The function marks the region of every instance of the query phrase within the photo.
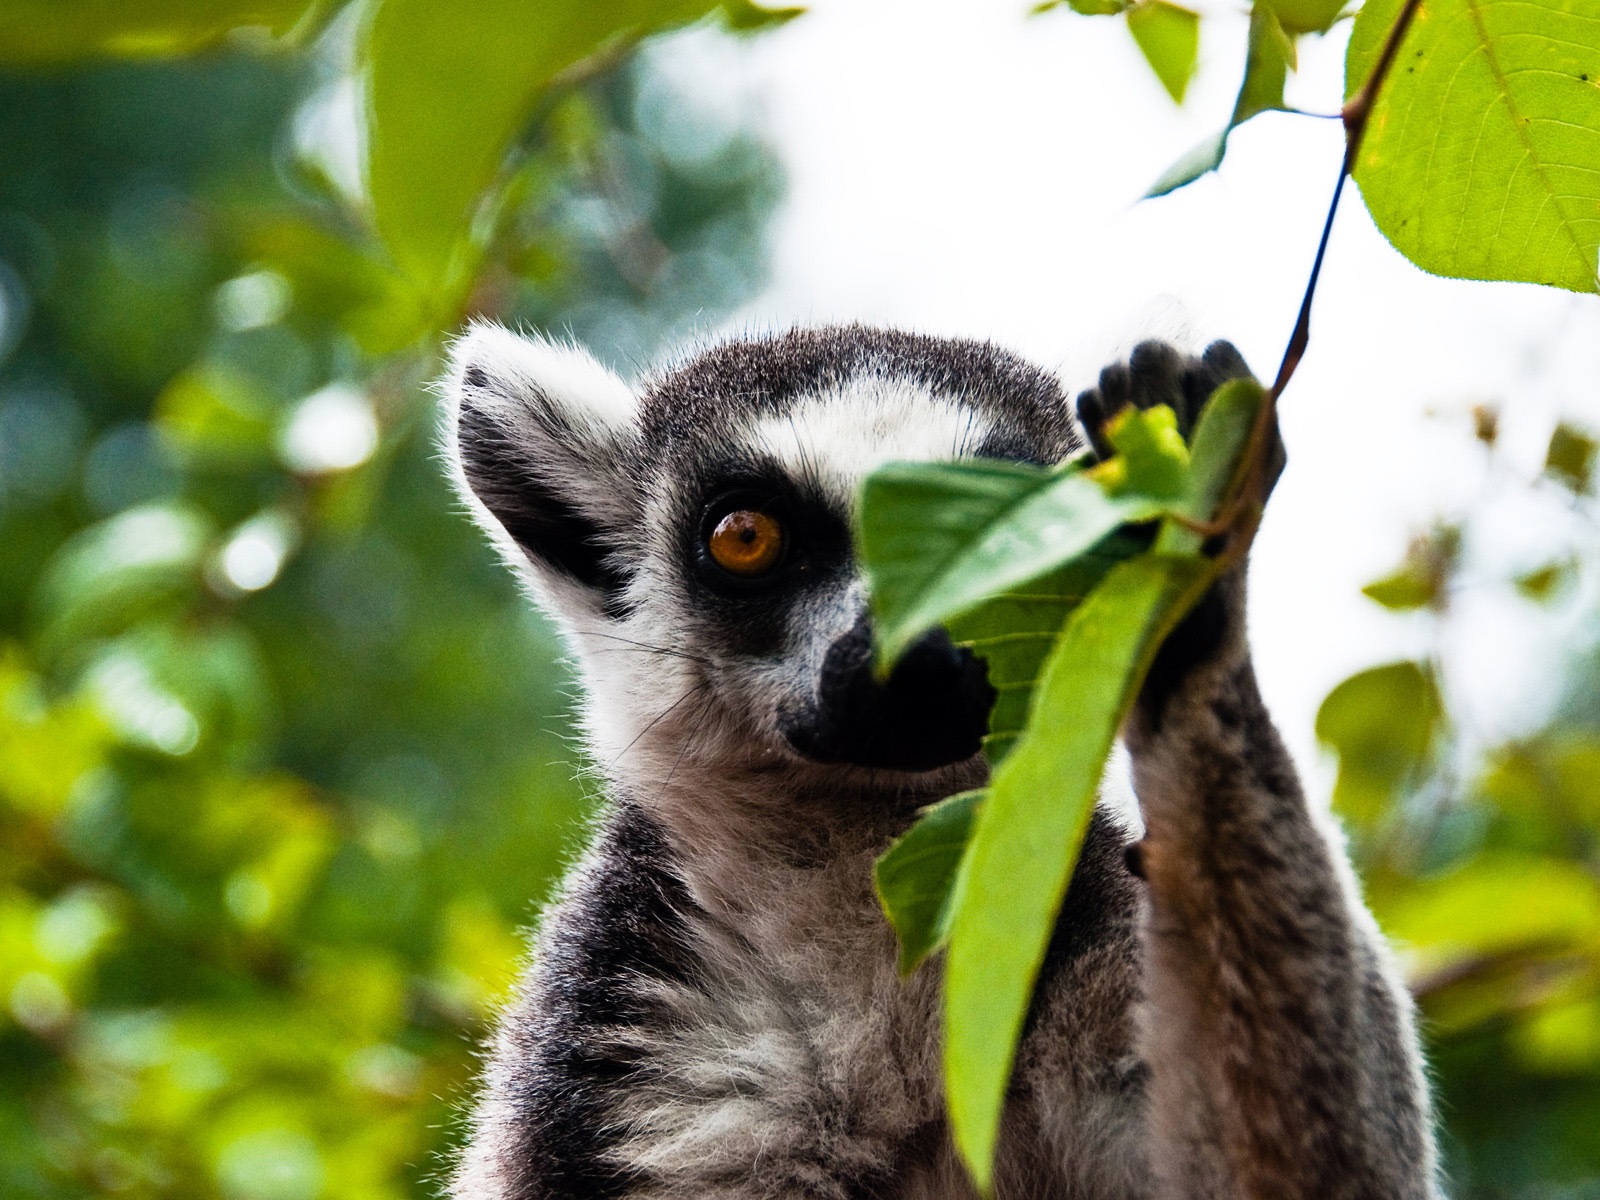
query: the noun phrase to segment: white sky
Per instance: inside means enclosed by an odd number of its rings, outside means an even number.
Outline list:
[[[1223,171],[1160,201],[1134,202],[1168,164],[1226,120],[1243,66],[1246,14],[1211,4],[1202,32],[1201,68],[1184,109],[1175,108],[1141,60],[1121,20],[1083,18],[1062,10],[1034,18],[1015,0],[818,0],[804,18],[747,43],[694,35],[674,40],[660,57],[692,94],[739,106],[771,135],[789,173],[788,195],[776,221],[773,285],[736,323],[770,325],[854,318],[939,333],[988,336],[1059,370],[1074,389],[1143,336],[1234,340],[1262,378],[1271,379],[1291,328],[1343,146],[1338,122],[1269,113],[1236,132]],[[1282,404],[1290,460],[1254,552],[1252,628],[1263,687],[1298,758],[1327,782],[1311,731],[1316,706],[1331,685],[1358,668],[1420,650],[1428,633],[1422,621],[1385,614],[1358,589],[1396,564],[1409,537],[1474,493],[1484,472],[1464,424],[1425,416],[1494,400],[1516,410],[1506,434],[1532,472],[1557,411],[1600,420],[1600,300],[1529,286],[1446,281],[1422,274],[1386,245],[1352,188],[1347,190],[1319,294],[1311,349]],[[1534,720],[1550,689],[1527,624],[1503,602],[1476,602],[1457,632],[1474,644],[1454,685],[1488,727],[1513,729]],[[1328,113],[1340,102],[1344,31],[1304,40],[1289,100]],[[1538,566],[1540,550],[1512,523],[1499,557]]]

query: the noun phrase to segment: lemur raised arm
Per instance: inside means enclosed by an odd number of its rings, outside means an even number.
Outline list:
[[[922,807],[986,778],[978,746],[992,698],[981,664],[937,633],[914,646],[884,685],[873,681],[864,588],[850,548],[851,512],[863,477],[880,462],[984,456],[1051,464],[1081,445],[1066,397],[1055,378],[990,345],[848,326],[725,343],[634,389],[580,351],[479,325],[454,347],[448,441],[463,496],[566,633],[588,689],[583,724],[609,799],[597,834],[544,920],[520,995],[503,1015],[453,1193],[461,1200],[970,1197],[946,1129],[941,1081],[938,960],[900,980],[894,938],[873,896],[871,863]],[[1040,979],[1004,1116],[994,1190],[1003,1198],[1425,1198],[1437,1195],[1429,1106],[1408,1001],[1358,893],[1337,833],[1310,808],[1257,690],[1245,637],[1242,577],[1223,579],[1162,650],[1125,733],[1146,832],[1138,843],[1109,808],[1095,813]],[[1216,383],[1247,371],[1233,347],[1217,342],[1198,360],[1147,342],[1078,400],[1090,440],[1122,405],[1173,404],[1185,428]]]

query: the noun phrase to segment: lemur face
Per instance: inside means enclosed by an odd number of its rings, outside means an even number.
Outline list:
[[[479,325],[456,345],[447,386],[455,411],[447,436],[462,490],[502,549],[565,628],[586,674],[592,747],[603,769],[658,778],[692,754],[757,769],[851,768],[927,773],[975,758],[993,696],[980,663],[936,633],[912,648],[886,683],[873,679],[865,587],[852,554],[851,530],[862,480],[881,462],[983,456],[1049,463],[1077,448],[1067,402],[1056,379],[986,344],[943,340],[853,327],[805,331],[718,346],[634,390],[579,350]]]

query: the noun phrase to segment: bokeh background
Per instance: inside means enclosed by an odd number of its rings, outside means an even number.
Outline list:
[[[1151,179],[1227,114],[1244,52],[1244,15],[1206,7],[1200,75],[1181,109],[1149,74],[1121,23],[1011,4],[832,1],[784,23],[737,4],[617,17],[617,30],[688,25],[642,40],[580,29],[552,53],[568,74],[526,105],[469,246],[428,279],[373,233],[371,5],[18,3],[0,17],[0,1196],[331,1200],[429,1196],[446,1168],[481,1038],[522,954],[522,934],[583,837],[596,797],[569,729],[574,684],[560,648],[441,482],[431,390],[440,341],[472,313],[575,336],[624,373],[638,374],[688,340],[803,321],[862,319],[999,339],[1057,368],[1075,386],[1143,335],[1232,336],[1266,375],[1287,335],[1341,147],[1336,123],[1273,113],[1239,130],[1222,172],[1162,201],[1134,203]],[[1351,195],[1338,223],[1311,351],[1284,404],[1291,463],[1262,533],[1253,580],[1254,632],[1266,692],[1309,779],[1344,817],[1367,888],[1423,1006],[1455,1196],[1600,1197],[1600,533],[1596,526],[1594,426],[1600,418],[1600,315],[1595,297],[1427,278],[1389,249]],[[1344,30],[1302,39],[1290,100],[1318,112],[1338,107]],[[419,112],[470,107],[472,93],[417,85]],[[524,0],[566,30],[579,6]],[[442,34],[398,25],[424,57]]]

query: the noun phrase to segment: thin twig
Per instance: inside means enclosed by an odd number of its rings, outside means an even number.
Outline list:
[[[1309,344],[1312,306],[1346,179],[1352,174],[1372,109],[1422,1],[1405,0],[1371,73],[1359,91],[1340,111],[1346,134],[1345,151],[1293,331],[1285,350],[1276,378],[1258,412],[1245,453],[1240,484],[1224,511],[1230,513],[1230,523],[1237,522],[1234,540],[1249,545],[1258,526],[1266,490],[1266,466],[1270,433],[1275,424],[1277,403],[1301,361]]]

